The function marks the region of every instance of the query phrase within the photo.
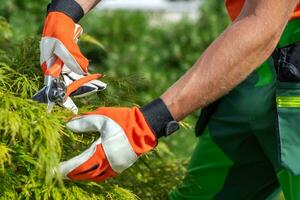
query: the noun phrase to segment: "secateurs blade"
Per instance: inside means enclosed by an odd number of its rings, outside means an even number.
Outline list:
[[[49,69],[48,67],[44,73],[45,75],[45,86],[31,98],[38,102],[47,104],[48,108],[47,107],[48,112],[51,112],[55,104],[61,105],[71,111],[75,114],[79,113],[78,112],[78,108],[70,97],[70,95],[82,86],[90,81],[103,77],[99,74],[87,75],[80,79],[75,81],[71,84],[67,86],[65,82],[59,78],[60,77],[64,63],[60,59],[56,59],[55,63]]]

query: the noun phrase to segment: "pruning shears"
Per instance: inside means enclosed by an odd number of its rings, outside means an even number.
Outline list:
[[[75,81],[67,86],[66,84],[60,77],[64,64],[61,59],[57,58],[53,65],[49,68],[44,71],[45,81],[45,86],[31,98],[38,102],[47,104],[47,109],[50,114],[55,104],[61,105],[71,111],[75,114],[79,113],[77,107],[71,98],[73,92],[74,92],[82,86],[87,83],[93,80],[101,78],[103,76],[100,74],[93,74],[85,76],[80,79]]]

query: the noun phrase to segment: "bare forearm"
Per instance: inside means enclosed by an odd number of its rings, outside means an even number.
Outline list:
[[[76,0],[76,2],[80,4],[83,9],[85,14],[88,12],[98,4],[101,0]]]
[[[189,71],[178,81],[162,95],[162,99],[166,104],[176,120],[180,120],[195,110],[203,107],[229,92],[234,87],[247,77],[258,66],[271,54],[277,43],[288,19],[289,15],[294,7],[285,9],[287,14],[278,17],[282,20],[273,24],[271,19],[270,21],[262,20],[258,15],[250,15],[239,20],[226,30],[206,51],[203,55]]]

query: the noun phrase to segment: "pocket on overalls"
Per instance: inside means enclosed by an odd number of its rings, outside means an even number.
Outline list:
[[[275,63],[277,74],[277,80],[276,98],[278,118],[278,129],[280,141],[280,160],[282,165],[291,171],[294,175],[300,175],[300,43],[295,43],[295,44],[284,47],[276,50]]]

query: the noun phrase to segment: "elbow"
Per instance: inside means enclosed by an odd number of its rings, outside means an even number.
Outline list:
[[[267,26],[263,31],[265,32],[265,39],[268,43],[272,43],[276,45],[279,41],[284,30],[286,24],[285,23],[283,24],[276,24],[272,26],[274,27],[271,27]]]
[[[239,18],[235,21],[234,21],[233,25],[237,25],[242,24],[243,28],[248,29],[249,38],[255,39],[257,45],[275,44],[276,45],[280,39],[280,38],[287,23],[289,18],[281,16],[280,18],[276,17],[272,18],[271,17],[267,17],[264,15],[259,15],[254,14],[245,16]]]
[[[257,20],[255,28],[256,30],[256,37],[258,37],[256,40],[256,45],[261,51],[266,53],[268,56],[273,52],[277,45],[280,39],[285,27],[287,21],[278,21],[274,22],[274,21],[267,22],[258,17],[257,17],[256,21]]]
[[[255,16],[255,23],[257,28],[261,34],[261,38],[264,42],[268,44],[272,44],[276,46],[280,39],[285,27],[287,23],[289,18],[281,16],[281,17],[276,19],[268,18],[260,16]]]
[[[269,50],[271,54],[276,47],[277,46],[283,32],[283,29],[285,28],[277,28],[279,29],[269,30],[266,34],[265,32],[264,39],[264,43],[263,41],[262,45],[265,46],[266,50],[270,49]]]
[[[257,57],[258,60],[260,58],[262,61],[268,58],[274,51],[278,44],[282,34],[284,28],[275,28],[273,29],[269,29],[268,31],[264,30],[261,36],[261,38],[258,42],[257,45],[257,49],[260,53],[260,56]]]

